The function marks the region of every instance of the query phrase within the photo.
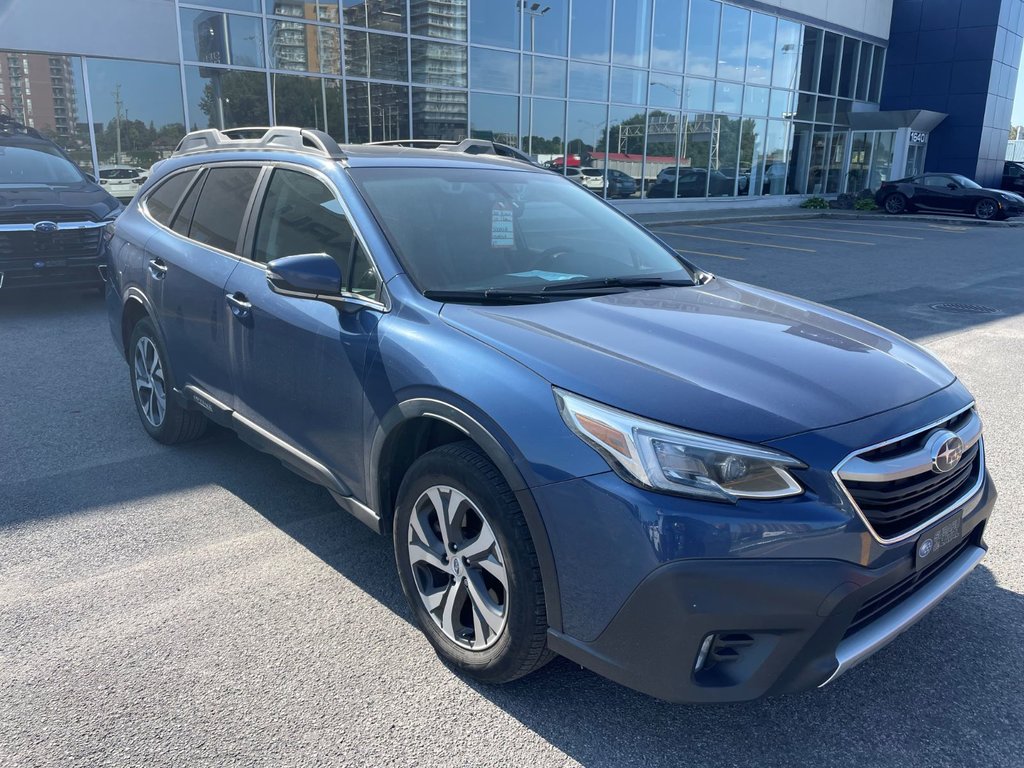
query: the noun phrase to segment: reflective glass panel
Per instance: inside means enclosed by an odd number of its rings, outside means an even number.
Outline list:
[[[147,169],[155,162],[169,154],[184,134],[184,117],[182,112],[180,71],[176,65],[102,59],[88,59],[90,91],[98,159],[102,170],[104,165],[132,165]],[[33,98],[38,99],[38,85],[34,83]],[[37,104],[35,111],[42,113]]]
[[[738,187],[738,194],[742,196],[763,195],[764,179],[766,120],[759,120],[743,119],[741,130]]]
[[[200,0],[198,4],[221,8],[228,10],[235,10],[251,12],[259,12],[260,8],[260,0]]]
[[[340,36],[339,30],[335,28],[290,21],[269,20],[268,25],[269,57],[269,66],[274,69],[314,72],[337,75],[341,75]]]
[[[744,90],[743,105],[743,110],[744,115],[764,116],[768,114],[769,102],[769,88],[764,88],[751,86],[747,85]]]
[[[471,62],[471,87],[481,89],[500,91],[517,92],[519,88],[519,72],[520,62],[518,53],[473,47],[470,54]]]
[[[871,166],[869,187],[873,191],[877,190],[883,182],[892,180],[892,169],[893,151],[895,139],[895,131],[878,131],[876,136]]]
[[[854,94],[855,72],[860,53],[860,41],[846,36],[844,40],[840,69],[840,74],[838,88],[838,96],[846,98],[852,98]]]
[[[826,181],[825,192],[833,194],[841,191],[842,185],[842,170],[847,140],[850,134],[845,131],[838,131],[833,133],[827,162],[828,170]]]
[[[795,116],[795,104],[796,94],[790,91],[778,89],[772,89],[770,98],[769,111],[769,116],[779,118],[791,118]]]
[[[359,143],[403,139],[409,139],[409,125],[408,88],[404,86],[385,84],[351,82],[347,82],[348,139],[349,143]]]
[[[691,77],[685,77],[683,101],[683,108],[688,110],[703,111],[709,111],[713,108],[714,92],[714,81]]]
[[[830,132],[823,126],[817,125],[813,134],[807,193],[822,194],[825,190],[825,183],[828,167]]]
[[[455,45],[439,42],[423,40],[412,38],[411,43],[411,62],[412,78],[414,82],[457,87],[467,87],[467,50],[465,46]]]
[[[531,0],[517,0],[517,6],[524,14],[524,50],[532,52],[564,56],[567,51],[568,23],[568,0],[549,0],[545,2],[535,2]]]
[[[846,99],[838,99],[836,102],[835,124],[839,125],[848,126],[849,124],[849,116],[852,111],[853,105],[853,101]]]
[[[257,67],[264,66],[263,49],[263,32],[260,18],[200,10],[182,9],[180,13],[182,42],[184,58],[188,61],[217,64]]]
[[[568,102],[567,153],[578,157],[580,166],[603,168],[607,151],[606,131],[607,123],[606,107],[602,105],[585,103]]]
[[[572,13],[570,55],[575,58],[606,62],[610,59],[612,0],[588,0],[584,2],[575,2],[572,6]]]
[[[468,136],[467,118],[468,114],[467,95],[465,91],[456,91],[414,87],[412,91],[412,138],[427,139],[462,140]]]
[[[815,121],[829,123],[833,122],[834,116],[836,99],[830,98],[820,95],[817,99],[815,111]]]
[[[652,12],[652,0],[617,0],[615,6],[614,47],[612,58],[614,63],[638,67],[646,67],[649,63],[649,54]]]
[[[549,162],[564,155],[565,101],[557,100],[523,98],[520,112],[522,124],[521,133],[522,139],[521,149],[541,163]]]
[[[342,0],[344,24],[388,31],[406,32],[406,5],[405,0]]]
[[[835,94],[838,82],[839,68],[841,61],[841,36],[831,32],[824,32],[818,91],[825,94]]]
[[[742,110],[743,98],[743,86],[735,83],[723,82],[720,81],[716,83],[715,92],[715,110],[719,112],[723,112],[740,113]]]
[[[718,54],[719,27],[721,11],[721,4],[712,0],[692,0],[690,14],[686,53],[686,73],[711,77],[716,74]]]
[[[470,135],[474,138],[488,139],[513,146],[519,146],[518,135],[518,97],[481,93],[470,93],[470,110],[471,114]]]
[[[529,95],[535,95],[564,98],[566,93],[566,60],[537,56],[524,55],[522,61],[522,93]]]
[[[342,84],[340,80],[271,73],[271,107],[277,125],[308,127],[322,130],[341,142],[345,142],[345,125]]]
[[[646,110],[627,106],[611,106],[609,118],[609,138],[608,157],[604,191],[607,198],[614,198],[632,197],[636,179],[640,178],[643,171],[644,147],[646,128]],[[628,183],[629,195],[623,189]]]
[[[403,37],[379,34],[350,29],[344,31],[345,41],[345,65],[347,74],[372,78],[404,81],[408,79],[408,58],[407,39]]]
[[[650,106],[674,109],[678,109],[681,103],[683,80],[682,76],[652,72],[650,78],[650,84],[648,102]]]
[[[687,0],[655,0],[653,27],[653,48],[651,54],[651,64],[653,68],[679,72],[683,72],[687,17]]]
[[[765,159],[764,176],[761,185],[761,195],[778,195],[785,194],[787,174],[787,151],[789,144],[790,123],[786,122],[769,120],[767,130],[765,144]]]
[[[569,89],[570,97],[580,99],[607,100],[609,91],[609,70],[607,66],[582,63],[578,62],[570,62]]]
[[[740,186],[739,151],[743,120],[737,117],[715,116],[718,123],[718,147],[717,168],[713,157],[708,184],[708,195],[712,197],[731,197],[736,195],[738,187],[749,185],[749,175],[743,176],[743,184]]]
[[[818,83],[819,66],[821,57],[821,46],[823,34],[822,30],[812,27],[804,27],[799,78],[799,90],[812,92],[816,90]]]
[[[185,74],[189,124],[189,130],[193,130],[211,127],[222,128],[269,125],[270,121],[267,96],[267,78],[266,73],[185,66]]]
[[[611,83],[611,100],[615,102],[634,104],[644,104],[647,88],[647,70],[630,69],[613,67]]]
[[[647,127],[646,161],[642,189],[643,196],[675,198],[680,134],[680,114],[674,111],[650,110],[648,114]]]
[[[845,191],[852,194],[857,194],[868,187],[868,173],[870,164],[874,134],[867,132],[854,132],[851,136],[851,149],[850,162]]]
[[[775,17],[757,13],[752,13],[751,18],[750,34],[747,52],[747,59],[746,82],[761,85],[770,85],[772,76],[772,64],[775,41],[776,21]]]
[[[741,81],[744,79],[746,59],[748,52],[748,35],[750,12],[744,9],[730,5],[724,5],[722,11],[721,36],[717,66],[717,74],[719,78]]]
[[[340,23],[339,7],[337,0],[265,0],[264,5],[267,14],[336,24]],[[203,1],[201,4],[210,4]]]
[[[806,94],[800,93],[797,98],[796,119],[812,121],[815,116],[815,105],[816,97],[811,94]]]
[[[882,80],[884,69],[884,61],[885,49],[879,46],[875,46],[873,54],[870,89],[868,95],[868,100],[872,102],[880,102]]]
[[[787,171],[786,194],[804,194],[808,191],[807,182],[810,165],[812,148],[812,125],[805,123],[794,123],[790,138],[790,147],[788,153],[789,161]]]
[[[415,1],[411,3],[410,30],[412,34],[450,40],[467,41],[467,0],[430,0],[426,2]]]
[[[708,172],[712,154],[713,138],[720,124],[712,113],[691,113],[684,116],[677,187],[677,197],[703,197],[707,196]]]
[[[779,19],[777,26],[774,48],[772,84],[777,87],[793,90],[797,88],[801,48],[802,34],[801,25],[794,22]]]
[[[507,2],[497,2],[493,0],[486,0],[482,2],[473,2],[470,22],[470,42],[513,49],[519,49],[521,19],[517,4],[514,0]]]
[[[855,99],[862,101],[867,100],[870,81],[870,73],[873,55],[874,46],[866,42],[862,42],[861,46],[855,93]]]

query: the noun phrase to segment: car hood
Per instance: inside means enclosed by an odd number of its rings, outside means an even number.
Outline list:
[[[99,186],[91,182],[84,182],[79,184],[63,185],[31,184],[0,184],[0,214],[7,223],[23,216],[26,223],[33,223],[54,214],[82,213],[83,217],[99,221],[120,207],[120,203]]]
[[[540,304],[505,306],[445,305],[440,313],[446,322],[524,364],[556,386],[648,418],[707,433],[760,442],[855,420],[913,402],[950,385],[956,377],[922,348],[873,324],[822,306],[744,284],[715,279],[702,286],[636,291]]]

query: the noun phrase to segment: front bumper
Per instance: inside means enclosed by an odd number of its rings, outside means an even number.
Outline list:
[[[875,568],[832,559],[685,559],[658,567],[632,591],[608,625],[593,640],[585,641],[555,630],[548,632],[550,649],[623,685],[668,701],[697,703],[740,701],[823,686],[879,650],[920,619],[971,572],[987,551],[982,536],[997,494],[988,476],[978,496],[950,514],[963,514],[964,540],[930,568],[915,572],[913,542],[897,545],[904,553]],[[710,635],[716,638],[708,651],[712,662],[694,671],[701,646]]]
[[[0,290],[6,291],[21,288],[50,287],[98,287],[104,283],[105,262],[102,256],[75,259],[60,259],[40,260],[38,265],[7,267],[0,262]]]

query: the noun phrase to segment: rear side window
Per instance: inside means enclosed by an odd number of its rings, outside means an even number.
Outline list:
[[[146,203],[146,208],[150,216],[159,223],[168,226],[181,198],[197,171],[192,170],[172,175],[157,187],[148,197]]]
[[[261,169],[257,167],[219,167],[208,170],[195,211],[188,236],[193,240],[227,252],[237,253],[238,238],[248,202]]]
[[[173,220],[171,227],[175,232],[187,237],[190,229],[199,196],[203,187],[203,181],[201,178],[192,186]]]

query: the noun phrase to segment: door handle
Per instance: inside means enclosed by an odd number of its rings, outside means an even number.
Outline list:
[[[231,309],[233,315],[238,318],[245,318],[250,314],[252,307],[251,303],[243,293],[237,292],[233,294],[226,294],[226,300]]]
[[[154,279],[163,279],[166,275],[168,267],[162,259],[158,258],[149,259],[148,266],[149,270]]]

